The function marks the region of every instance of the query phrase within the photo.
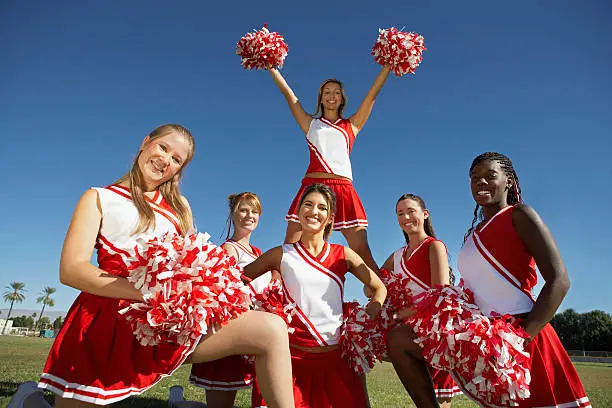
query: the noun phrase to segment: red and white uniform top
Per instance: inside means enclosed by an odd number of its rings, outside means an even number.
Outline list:
[[[350,159],[350,154],[355,138],[351,124],[349,119],[339,118],[333,123],[324,118],[313,118],[310,125],[306,138],[310,152],[310,162],[306,173],[317,172],[321,172],[339,175],[352,180],[352,169]]]
[[[512,212],[516,206],[507,206],[486,222],[476,227],[467,239],[459,254],[458,261],[459,270],[466,286],[473,291],[476,303],[484,314],[490,315],[494,311],[501,314],[521,314],[531,311],[534,301],[531,291],[537,282],[537,275],[535,261],[517,234],[512,223]]]
[[[340,342],[343,319],[343,292],[345,276],[348,271],[343,246],[326,242],[320,254],[316,256],[309,253],[301,243],[297,242],[293,244],[286,244],[282,246],[283,252],[280,271],[287,300],[297,305],[297,314],[293,318],[290,324],[295,331],[289,335],[290,343],[300,346],[313,347],[334,345]]]
[[[102,220],[96,243],[98,263],[103,270],[124,277],[128,277],[127,261],[135,255],[135,250],[155,237],[159,237],[167,233],[175,233],[180,234],[180,221],[171,208],[167,204],[158,190],[153,197],[145,196],[155,216],[155,226],[147,231],[134,235],[139,221],[138,211],[133,203],[129,189],[118,185],[112,185],[102,188],[94,188],[98,193],[102,211]]]
[[[237,265],[242,269],[252,262],[262,254],[260,249],[252,245],[246,246],[236,241],[229,239],[223,244],[229,244],[235,249],[238,255],[237,261]],[[248,285],[254,293],[260,293],[267,287],[271,280],[271,272],[266,272],[250,282]]]
[[[408,257],[406,257],[408,246],[402,247],[395,251],[393,257],[394,268],[393,271],[394,274],[403,274],[409,278],[409,282],[408,287],[415,296],[431,287],[431,270],[429,258],[429,248],[432,243],[439,240],[435,238],[428,236],[420,243]]]

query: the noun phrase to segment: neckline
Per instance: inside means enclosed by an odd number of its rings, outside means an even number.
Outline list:
[[[324,244],[320,252],[316,256],[309,251],[301,241],[297,241],[297,244],[310,256],[316,260],[319,261],[322,259],[327,251],[329,244],[327,241],[324,241]]]
[[[426,238],[422,240],[416,248],[411,252],[407,258],[406,259],[406,255],[408,251],[409,245],[406,245],[403,252],[402,257],[405,261],[408,261],[412,256],[416,254],[425,243],[435,238],[428,236]]]

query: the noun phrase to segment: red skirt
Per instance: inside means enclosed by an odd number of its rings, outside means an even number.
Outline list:
[[[189,380],[191,384],[209,390],[229,391],[250,388],[254,380],[254,366],[241,355],[232,355],[221,359],[204,363],[193,364]]]
[[[154,346],[142,346],[135,337],[129,323],[118,314],[120,299],[106,298],[86,293],[81,293],[71,307],[52,347],[38,386],[50,390],[64,398],[72,398],[93,404],[106,405],[122,400],[132,395],[139,394],[151,387],[164,377],[170,375],[181,365],[197,344],[190,347],[167,343]]]
[[[304,178],[300,188],[294,199],[286,216],[286,221],[298,222],[298,217],[297,212],[300,199],[306,187],[312,184],[318,183],[325,184],[333,190],[336,196],[336,211],[334,219],[333,230],[339,230],[361,226],[368,227],[368,222],[364,208],[350,180],[342,179],[310,178]]]
[[[461,394],[461,391],[453,379],[450,373],[446,371],[439,370],[428,366],[428,369],[432,379],[436,396],[439,399],[448,399],[452,398]]]
[[[565,408],[576,407],[592,407],[579,377],[573,365],[552,326],[548,323],[541,331],[529,344],[526,348],[531,357],[531,371],[530,398],[519,401],[519,407],[529,408],[538,407],[561,407]],[[466,396],[485,407],[489,407],[464,388],[465,381],[452,372],[453,377]]]
[[[365,408],[367,404],[365,393],[360,377],[341,356],[341,349],[320,353],[311,353],[291,348],[291,352],[293,379],[293,391],[296,408]],[[256,380],[252,395],[252,408],[267,407],[260,393]]]

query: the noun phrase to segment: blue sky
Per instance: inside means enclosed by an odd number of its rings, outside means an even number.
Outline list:
[[[437,235],[447,243],[454,266],[464,233],[471,221],[474,203],[469,192],[467,172],[472,159],[481,152],[493,150],[507,154],[514,161],[526,202],[536,208],[553,233],[569,270],[572,286],[562,306],[584,312],[595,308],[611,312],[611,212],[612,82],[609,72],[612,61],[612,4],[603,0],[584,2],[565,1],[511,2],[394,2],[315,2],[291,5],[287,2],[186,2],[133,1],[127,2],[5,1],[0,4],[0,52],[0,120],[3,132],[0,152],[5,178],[0,210],[3,215],[0,236],[0,287],[15,279],[27,283],[27,299],[19,308],[39,308],[34,299],[45,284],[58,288],[55,310],[67,310],[77,292],[58,283],[58,261],[65,232],[78,197],[89,187],[107,185],[123,174],[129,167],[143,137],[160,123],[175,122],[189,127],[197,138],[197,155],[184,174],[183,191],[190,201],[199,227],[220,241],[227,215],[226,196],[247,189],[261,195],[264,211],[252,243],[265,250],[282,242],[285,229],[284,216],[308,163],[306,141],[267,72],[244,71],[235,52],[235,44],[245,32],[265,24],[284,35],[290,47],[283,73],[307,110],[314,110],[318,85],[329,76],[344,80],[349,100],[347,111],[353,114],[380,69],[369,54],[380,28],[395,26],[423,34],[427,51],[415,75],[402,78],[390,77],[379,97],[369,121],[355,142],[352,157],[355,185],[365,205],[370,220],[369,237],[374,256],[381,263],[404,239],[394,217],[395,200],[404,192],[418,193],[428,202]],[[360,287],[349,279],[346,297],[360,296]],[[343,242],[339,232],[331,240]]]

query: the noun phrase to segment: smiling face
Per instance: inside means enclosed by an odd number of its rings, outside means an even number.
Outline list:
[[[336,111],[339,109],[340,105],[344,103],[344,99],[342,90],[341,86],[337,83],[333,82],[329,82],[323,87],[322,92],[321,103],[326,110]]]
[[[164,136],[153,138],[148,136],[144,139],[138,159],[138,167],[141,173],[147,190],[153,190],[163,183],[176,176],[180,171],[185,163],[190,159],[192,147],[188,139],[179,133],[172,131]]]
[[[427,209],[423,209],[419,203],[415,200],[408,198],[397,202],[396,209],[397,220],[399,225],[405,233],[410,234],[421,233],[425,233],[425,220],[429,218],[429,212]]]
[[[325,195],[316,191],[310,193],[304,197],[298,211],[298,218],[303,232],[314,234],[324,231],[326,226],[330,225],[333,220],[333,216],[330,212],[330,206]]]
[[[248,199],[241,199],[233,211],[231,217],[235,231],[247,232],[249,233],[255,230],[258,224],[261,212],[260,208],[247,200]]]
[[[508,191],[512,188],[513,182],[504,169],[497,160],[485,160],[475,165],[470,174],[470,184],[472,195],[477,204],[483,207],[498,205],[507,206]]]

